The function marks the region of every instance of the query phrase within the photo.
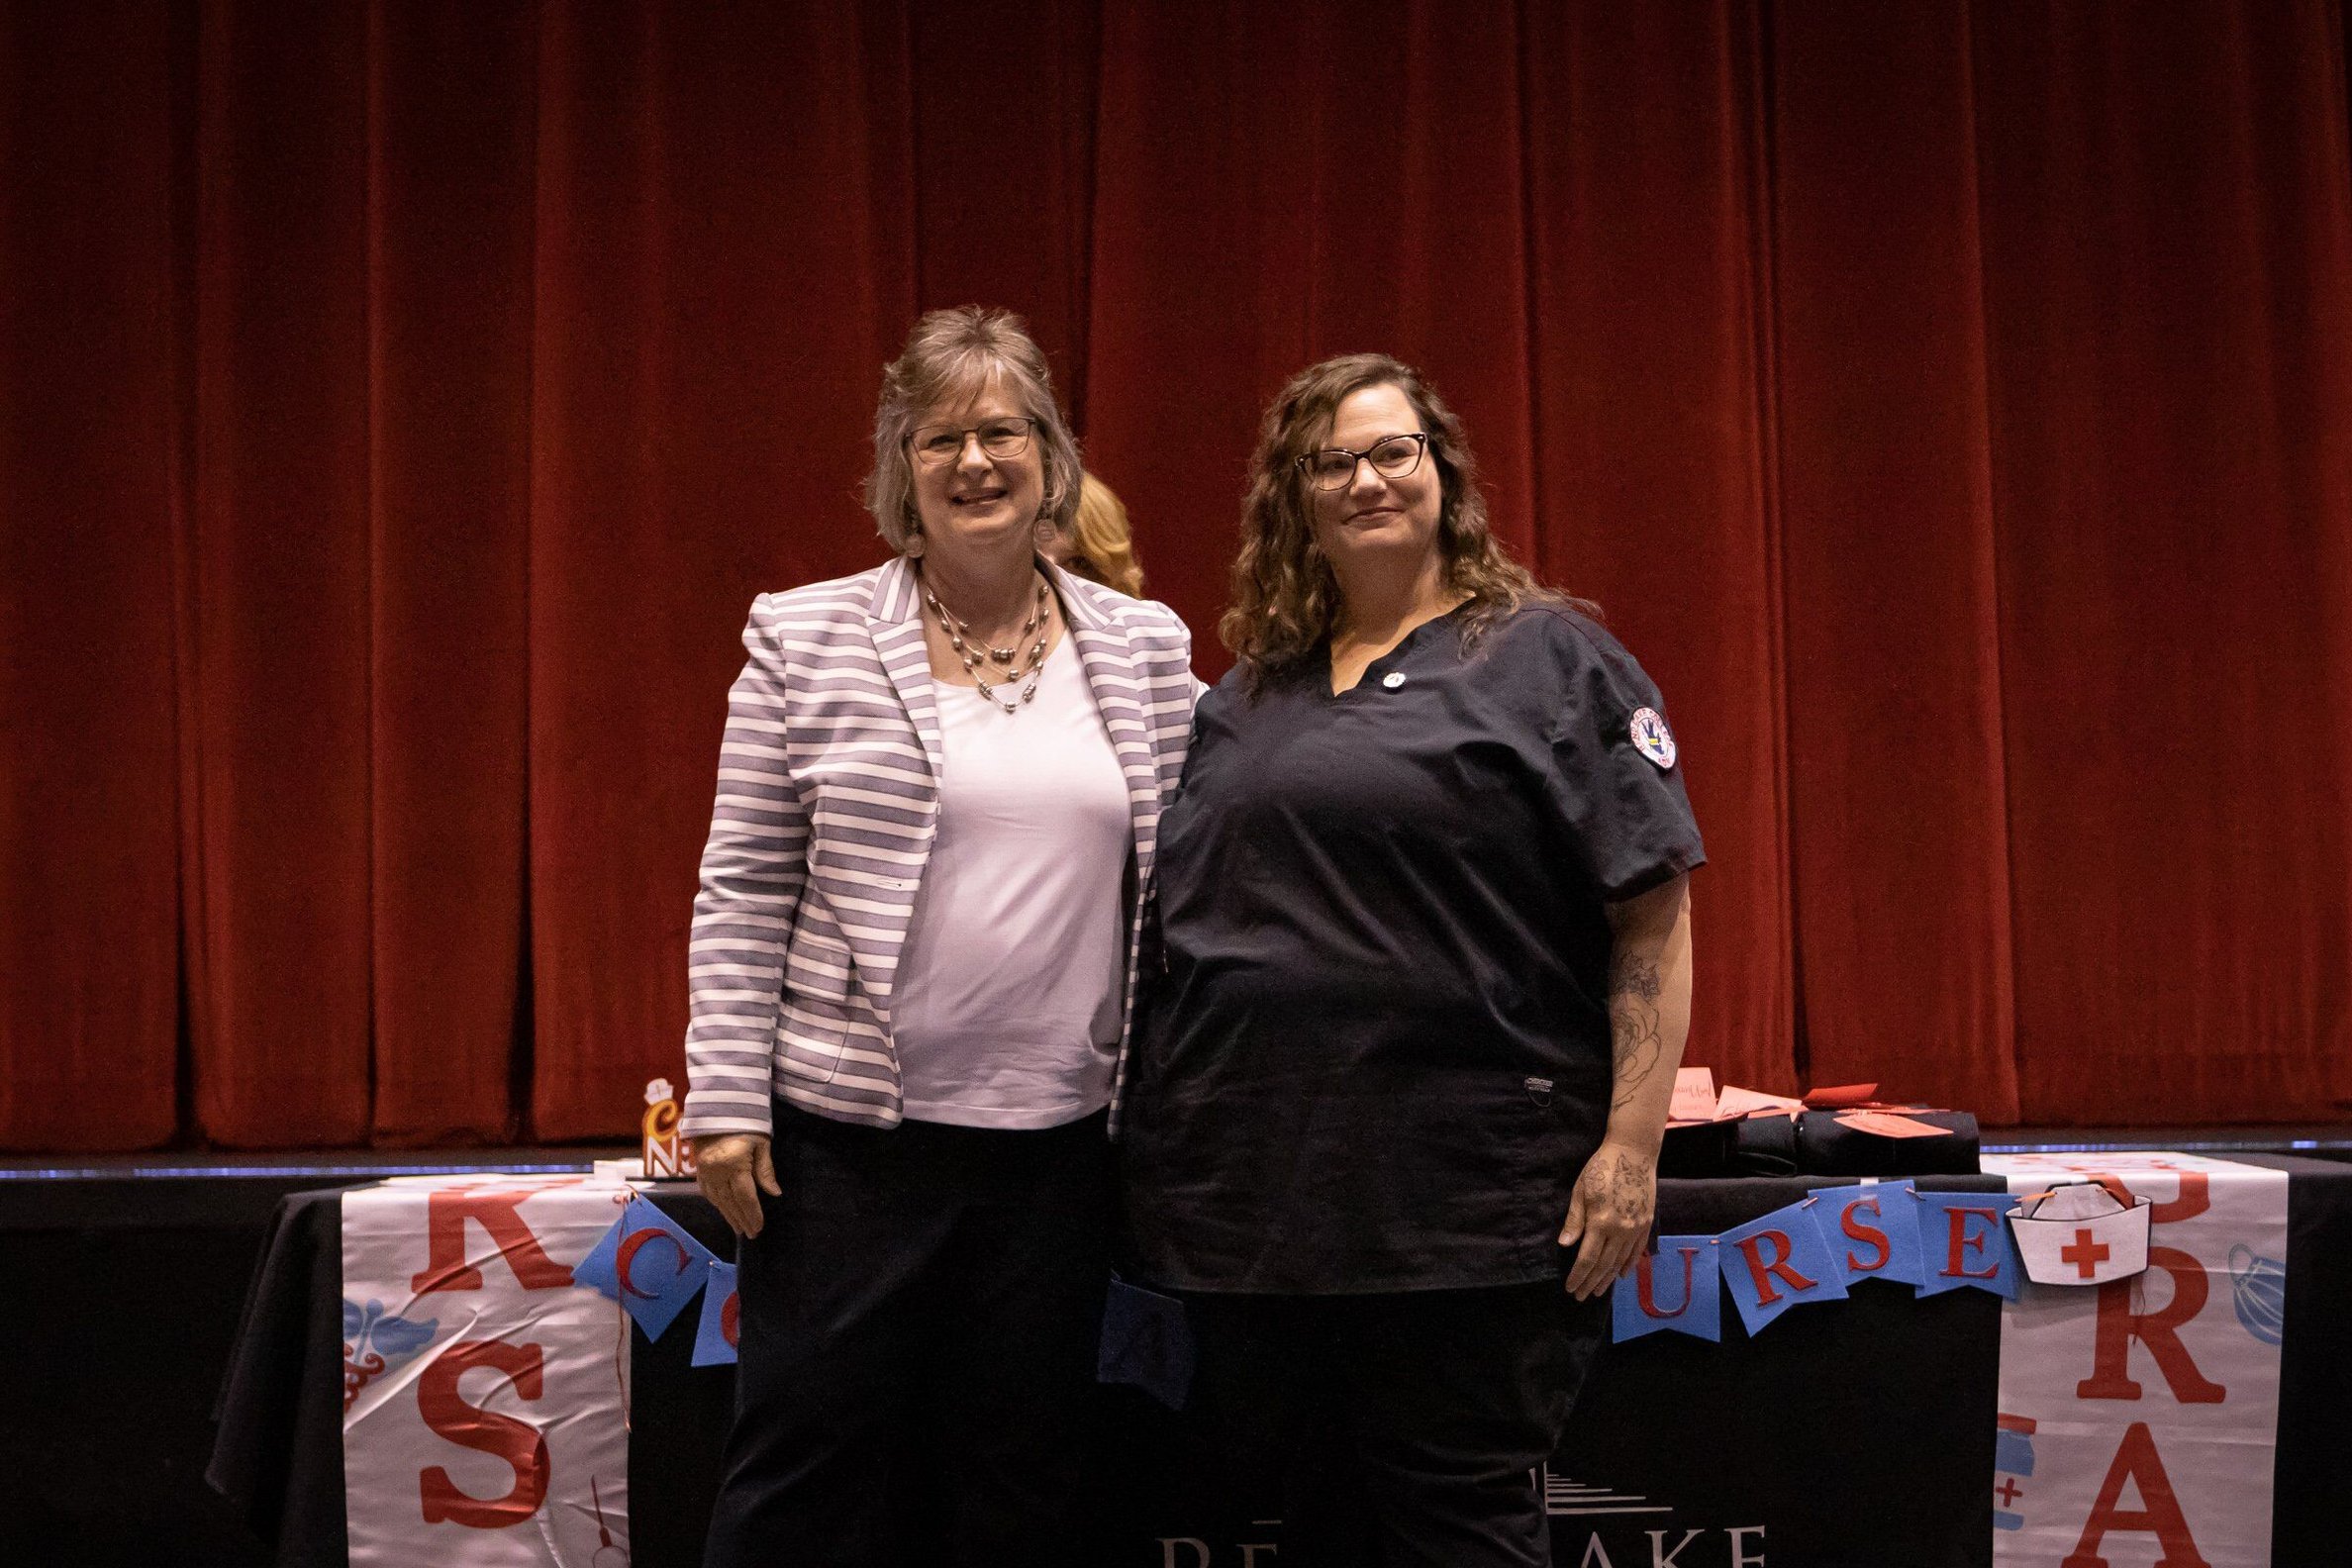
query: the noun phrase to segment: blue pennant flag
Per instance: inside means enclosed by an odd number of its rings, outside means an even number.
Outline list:
[[[1920,1192],[1914,1195],[1923,1267],[1919,1295],[1931,1295],[1965,1287],[1981,1288],[2012,1301],[2017,1296],[2021,1270],[2005,1217],[2017,1204],[2016,1196],[2008,1193]]]
[[[1655,1253],[1643,1252],[1632,1274],[1612,1284],[1613,1338],[1620,1342],[1665,1329],[1713,1341],[1720,1339],[1719,1241],[1713,1235],[1671,1235],[1658,1237]]]
[[[1911,1200],[1914,1185],[1909,1180],[1860,1185],[1845,1185],[1813,1189],[1813,1216],[1840,1280],[1849,1287],[1858,1281],[1876,1279],[1917,1286],[1923,1281],[1918,1234],[1918,1206]]]
[[[708,1276],[691,1362],[694,1367],[737,1362],[738,1305],[736,1290],[737,1266],[713,1259],[708,1266]]]
[[[657,1340],[704,1284],[713,1255],[652,1203],[638,1196],[624,1207],[621,1218],[573,1271],[574,1284],[587,1286],[619,1301],[650,1338]]]
[[[1845,1298],[1847,1292],[1810,1210],[1817,1201],[1809,1198],[1720,1234],[1722,1277],[1750,1336],[1797,1303]]]
[[[1098,1360],[1098,1382],[1109,1384],[1132,1384],[1172,1410],[1181,1410],[1186,1403],[1195,1367],[1196,1350],[1182,1303],[1176,1299],[1113,1278],[1109,1287]]]

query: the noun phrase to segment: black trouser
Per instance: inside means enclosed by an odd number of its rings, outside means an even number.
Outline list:
[[[1058,1564],[1071,1551],[1081,1420],[1093,1383],[1106,1284],[1109,1151],[1102,1115],[1050,1130],[1007,1131],[909,1122],[892,1130],[837,1124],[778,1105],[773,1149],[781,1197],[763,1198],[764,1229],[738,1248],[740,1317],[736,1405],[705,1567]]]
[[[1187,1295],[1198,1354],[1194,1404],[1225,1434],[1241,1462],[1278,1468],[1284,1476],[1283,1568],[1541,1568],[1551,1562],[1543,1500],[1531,1472],[1550,1457],[1601,1336],[1607,1298],[1577,1304],[1555,1280],[1530,1285],[1356,1296]]]

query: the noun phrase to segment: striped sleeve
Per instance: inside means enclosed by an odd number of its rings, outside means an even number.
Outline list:
[[[810,819],[786,764],[786,656],[770,635],[767,596],[760,597],[742,637],[750,658],[731,690],[711,829],[702,860],[689,942],[690,1022],[685,1045],[690,1088],[679,1129],[684,1136],[771,1131],[770,1078],[786,952],[806,880]]]

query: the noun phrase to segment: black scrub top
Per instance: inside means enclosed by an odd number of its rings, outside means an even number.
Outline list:
[[[1561,605],[1523,606],[1464,648],[1466,607],[1419,627],[1343,694],[1331,694],[1327,648],[1250,697],[1237,670],[1202,699],[1181,793],[1163,818],[1155,885],[1159,961],[1146,966],[1122,1156],[1132,1239],[1145,1277],[1196,1291],[1327,1294],[1501,1285],[1560,1276],[1572,1256],[1555,1244],[1573,1184],[1604,1132],[1612,1095],[1607,903],[1640,894],[1705,861],[1660,697],[1633,659],[1599,624]]]

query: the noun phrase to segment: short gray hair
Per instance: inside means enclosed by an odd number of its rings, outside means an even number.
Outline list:
[[[1076,444],[1054,393],[1046,360],[1020,316],[1004,309],[965,306],[926,313],[916,324],[899,358],[885,368],[875,421],[873,467],[864,484],[864,499],[885,541],[902,553],[917,524],[908,439],[924,411],[969,400],[993,382],[1003,385],[1033,423],[1043,467],[1042,515],[1059,530],[1069,527],[1080,497],[1082,468]]]

